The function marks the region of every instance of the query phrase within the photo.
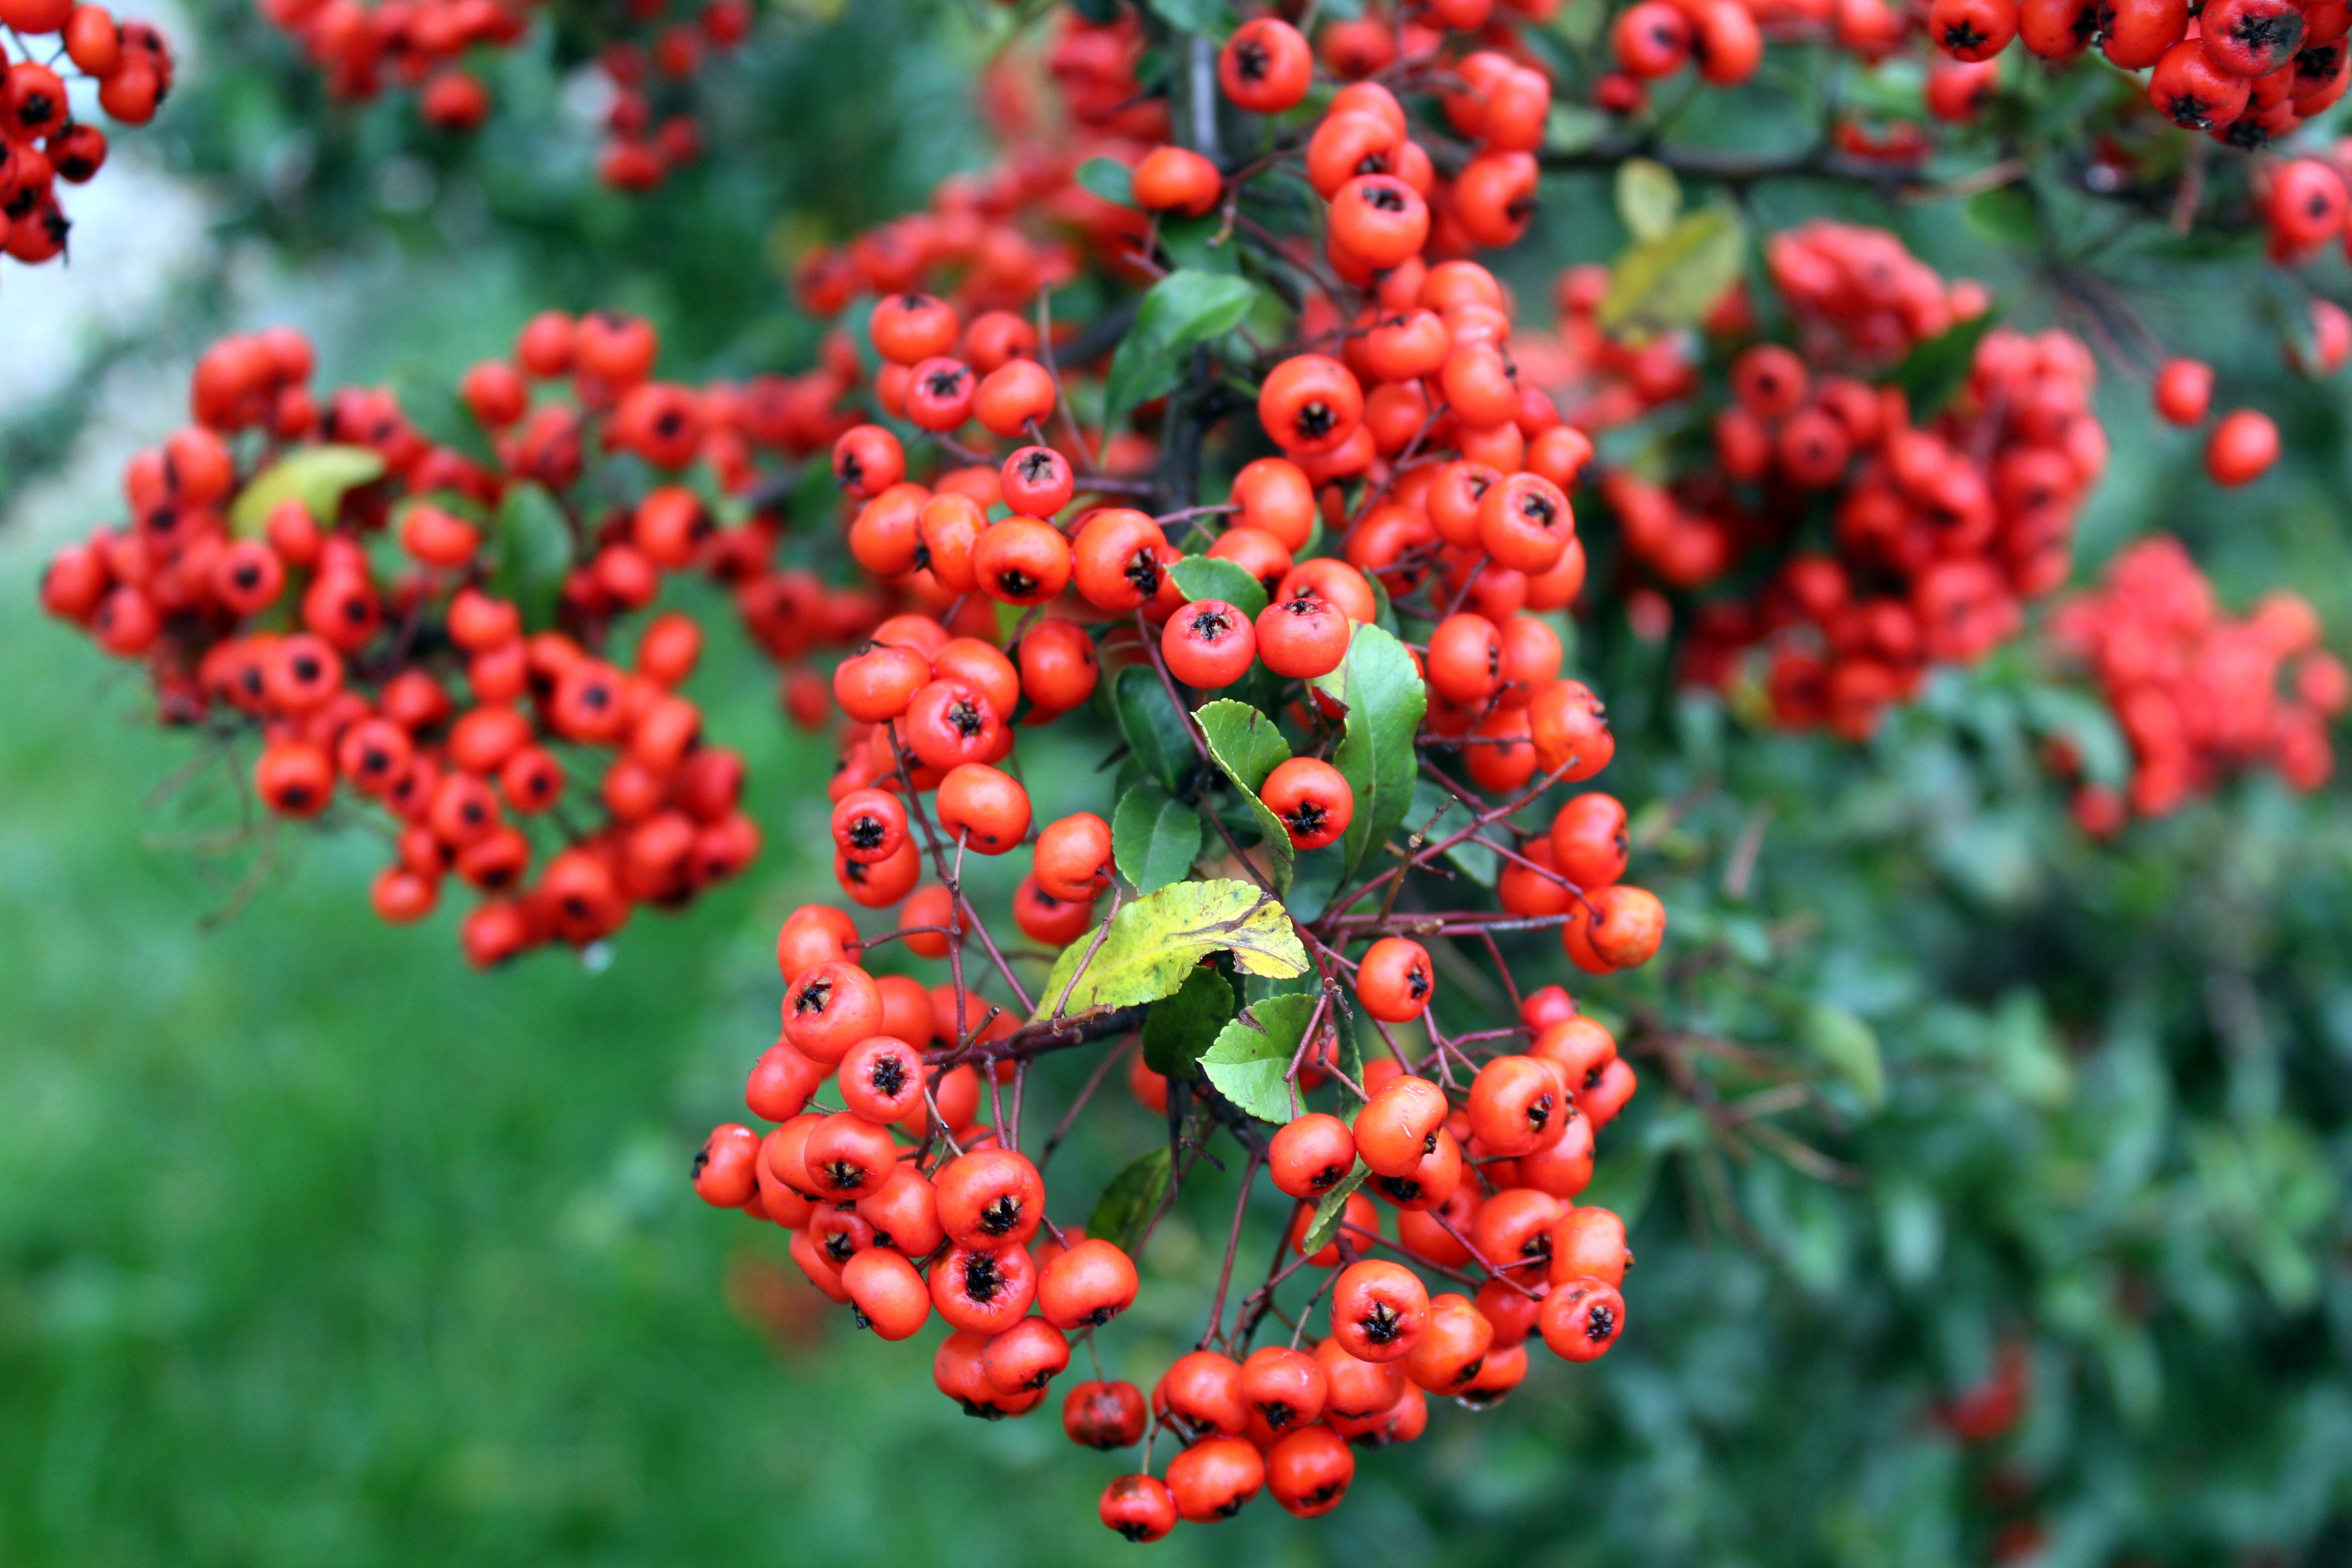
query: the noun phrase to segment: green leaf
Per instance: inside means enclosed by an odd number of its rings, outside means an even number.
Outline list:
[[[1171,26],[1182,31],[1208,34],[1221,40],[1234,28],[1232,16],[1221,0],[1149,0],[1150,9]]]
[[[1171,791],[1178,788],[1198,763],[1184,719],[1153,668],[1147,664],[1123,667],[1118,673],[1113,687],[1115,709],[1121,731],[1139,764]]]
[[[1105,384],[1103,424],[1110,427],[1135,407],[1171,391],[1181,378],[1185,351],[1234,328],[1246,315],[1255,297],[1255,286],[1243,278],[1181,268],[1161,279],[1145,297],[1131,328],[1116,351]]]
[[[1290,757],[1290,748],[1273,721],[1264,712],[1246,703],[1228,699],[1208,703],[1195,712],[1213,759],[1242,795],[1259,827],[1276,890],[1287,893],[1296,855],[1286,826],[1256,793],[1273,769]]]
[[[1343,737],[1331,760],[1354,791],[1354,814],[1342,843],[1348,873],[1353,875],[1391,837],[1411,809],[1417,770],[1414,739],[1427,706],[1426,690],[1409,653],[1392,635],[1374,626],[1359,625],[1339,668],[1312,681],[1312,687],[1345,705],[1347,711]]]
[[[1113,816],[1114,855],[1120,872],[1141,893],[1150,893],[1185,878],[1201,848],[1202,824],[1196,808],[1176,799],[1148,779],[1128,789],[1119,798]]]
[[[1163,215],[1159,230],[1159,243],[1177,268],[1214,274],[1236,274],[1239,269],[1240,247],[1227,228],[1222,215],[1213,212],[1197,218]]]
[[[1310,1256],[1330,1243],[1338,1235],[1342,1223],[1348,1199],[1360,1188],[1371,1173],[1360,1163],[1318,1202],[1301,1246],[1301,1252]]]
[[[1548,116],[1544,145],[1546,151],[1567,153],[1580,152],[1600,143],[1609,130],[1610,119],[1601,111],[1580,105],[1555,102]]]
[[[1046,978],[1032,1021],[1052,1017],[1058,1002],[1069,1016],[1155,1001],[1176,992],[1193,966],[1215,952],[1231,952],[1238,971],[1283,978],[1305,972],[1307,955],[1284,908],[1273,896],[1244,881],[1220,880],[1178,882],[1121,907],[1089,963],[1093,933],[1064,948]]]
[[[1664,240],[1672,230],[1682,207],[1682,193],[1675,175],[1663,164],[1647,158],[1633,158],[1620,166],[1615,179],[1614,202],[1621,219],[1637,242],[1653,243]]]
[[[516,603],[527,627],[539,630],[553,624],[563,583],[572,564],[572,538],[560,504],[547,490],[533,482],[510,485],[504,497],[492,529],[496,558],[486,586],[491,594]]]
[[[1884,1070],[1876,1032],[1864,1021],[1843,1007],[1816,1000],[1808,1005],[1800,1021],[1800,1037],[1806,1049],[1850,1084],[1872,1110],[1885,1103]]]
[[[1291,993],[1257,1002],[1220,1031],[1213,1044],[1199,1060],[1208,1079],[1234,1106],[1261,1120],[1283,1125],[1291,1120],[1291,1096],[1285,1076],[1315,1009],[1316,996]]]
[[[1268,598],[1262,584],[1236,562],[1202,556],[1186,556],[1176,563],[1171,574],[1188,602],[1203,599],[1220,600],[1234,605],[1253,620],[1265,609]]]
[[[1135,1160],[1107,1184],[1090,1213],[1085,1227],[1088,1237],[1108,1240],[1130,1254],[1140,1245],[1145,1232],[1165,1199],[1173,1172],[1170,1150],[1162,1144]]]
[[[1436,843],[1470,826],[1473,816],[1464,805],[1433,781],[1424,776],[1417,778],[1407,822],[1426,842]],[[1494,887],[1502,867],[1501,856],[1486,846],[1466,840],[1445,850],[1445,858],[1484,887]]]
[[[1234,1014],[1237,1003],[1230,982],[1210,966],[1193,968],[1176,994],[1151,1005],[1141,1034],[1145,1062],[1154,1071],[1167,1077],[1199,1077],[1194,1066]]]
[[[1599,323],[1606,331],[1651,335],[1697,324],[1742,274],[1746,239],[1743,222],[1734,209],[1719,203],[1684,215],[1658,239],[1635,243],[1621,255],[1612,268],[1611,286],[1597,312]]]
[[[1906,394],[1913,420],[1923,423],[1933,417],[1969,379],[1979,342],[1995,323],[1995,312],[1988,310],[1915,346],[1893,372],[1893,383]]]
[[[1132,191],[1132,175],[1129,166],[1108,157],[1094,157],[1082,163],[1074,175],[1077,184],[1100,198],[1115,205],[1131,207],[1135,205]]]
[[[499,465],[494,447],[468,405],[446,380],[410,367],[394,373],[394,396],[408,424],[427,441],[456,451],[475,463],[495,470]]]
[[[1963,209],[1965,222],[1981,237],[2015,248],[2038,249],[2042,243],[2042,226],[2038,208],[2030,192],[2021,185],[2011,184],[1983,191],[1969,199]]]
[[[257,537],[263,531],[269,513],[286,500],[299,500],[321,526],[332,526],[345,493],[380,479],[386,469],[383,458],[370,447],[323,445],[298,449],[257,473],[236,497],[230,509],[231,531],[241,537]]]

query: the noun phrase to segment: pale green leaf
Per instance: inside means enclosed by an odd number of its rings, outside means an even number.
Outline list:
[[[1203,1072],[1222,1094],[1235,1106],[1256,1118],[1279,1124],[1291,1120],[1291,1098],[1286,1074],[1314,1011],[1317,998],[1309,994],[1286,994],[1253,1004],[1241,1016],[1225,1025],[1200,1061]]]

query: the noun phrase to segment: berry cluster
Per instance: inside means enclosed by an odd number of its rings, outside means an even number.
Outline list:
[[[677,611],[634,624],[670,574],[698,570],[738,585],[749,606],[774,604],[773,520],[719,526],[719,500],[680,483],[636,481],[634,500],[613,499],[631,479],[614,456],[673,472],[702,458],[737,491],[751,485],[751,448],[772,430],[780,387],[691,389],[651,379],[658,342],[642,320],[549,313],[529,323],[510,361],[486,362],[467,374],[441,443],[426,437],[390,391],[354,387],[314,396],[310,343],[287,329],[222,341],[202,356],[192,381],[193,424],[131,461],[124,477],[131,521],[59,552],[41,584],[44,605],[152,678],[162,721],[261,742],[249,780],[261,803],[282,818],[318,818],[337,806],[383,824],[397,852],[373,886],[373,908],[388,921],[422,919],[452,873],[483,895],[462,926],[467,957],[488,964],[550,940],[582,944],[608,936],[640,902],[676,906],[751,862],[761,836],[738,807],[743,768],[735,753],[703,742],[699,708],[677,689],[698,661],[702,628]],[[854,598],[795,633],[802,642],[860,637],[879,614]],[[535,395],[568,375],[570,397]]]
[[[1938,50],[1978,74],[1969,84],[1990,92],[1997,58],[2016,39],[2041,60],[2064,63],[2096,45],[2110,63],[2126,72],[2148,71],[2146,87],[2150,106],[2175,124],[2238,149],[2263,148],[2324,111],[2341,99],[2348,80],[2345,38],[2352,27],[2352,10],[2339,0],[2213,0],[2200,9],[2176,0],[1936,0],[1927,11],[1926,30]]]
[[[835,667],[835,877],[850,906],[898,912],[872,936],[834,905],[799,909],[779,934],[784,1026],[746,1085],[752,1124],[717,1128],[695,1165],[704,1198],[787,1226],[799,1267],[886,1339],[944,1320],[934,1381],[974,1415],[1021,1415],[1137,1293],[1143,1245],[1216,1136],[1239,1145],[1245,1173],[1208,1331],[1145,1392],[1099,1372],[1065,1395],[1065,1429],[1082,1445],[1145,1451],[1103,1494],[1103,1521],[1137,1541],[1233,1514],[1262,1489],[1301,1516],[1336,1507],[1354,1472],[1351,1447],[1418,1436],[1433,1394],[1488,1405],[1525,1377],[1531,1339],[1580,1362],[1605,1352],[1623,1321],[1624,1228],[1608,1210],[1579,1206],[1598,1132],[1635,1091],[1613,1037],[1551,984],[1522,998],[1506,945],[1552,931],[1571,964],[1598,976],[1646,963],[1664,935],[1660,900],[1627,881],[1626,811],[1609,795],[1576,790],[1615,750],[1593,692],[1568,679],[1552,615],[1577,598],[1586,570],[1569,496],[1593,448],[1515,364],[1508,295],[1465,251],[1517,239],[1527,225],[1549,84],[1502,52],[1420,56],[1429,83],[1447,79],[1444,175],[1389,87],[1358,80],[1294,121],[1314,86],[1315,49],[1277,17],[1245,22],[1213,58],[1224,102],[1257,117],[1264,147],[1226,160],[1167,141],[1170,105],[1137,92],[1139,23],[1064,22],[1049,56],[1076,145],[1033,140],[988,175],[944,186],[932,207],[811,258],[799,278],[803,303],[833,315],[871,289],[872,414],[833,444],[851,558],[901,609]],[[1247,374],[1251,395],[1147,392],[1090,433],[1076,411],[1104,407],[1133,364],[1100,366],[1112,339],[1020,313],[1086,258],[1113,276],[1153,279],[1136,321],[1222,299],[1232,310],[1191,342]],[[1171,1128],[1075,1226],[1047,1218],[1046,1162],[1119,1060],[1130,1092]],[[1116,805],[1037,821],[1018,741],[1047,725],[1101,731]],[[1226,1285],[1261,1170],[1289,1205],[1277,1259],[1230,1314]],[[1033,1065],[1071,1047],[1100,1057],[1047,1142],[1023,1152]],[[1443,1022],[1437,978],[1444,960],[1489,971],[1518,1016],[1487,1027]],[[966,871],[1006,855],[1026,858],[1008,913],[1030,948],[999,939]],[[1254,277],[1277,283],[1291,314],[1239,332]],[[1223,479],[1206,503],[1160,479],[1181,451]],[[1206,239],[1240,264],[1220,282],[1169,248]],[[1124,150],[1126,202],[1076,160]],[[1265,175],[1300,166],[1319,201],[1307,215]],[[1328,23],[1323,57],[1375,41],[1356,23]],[[1251,1342],[1271,1318],[1289,1325],[1288,1345]]]
[[[2242,770],[2266,763],[2294,790],[2316,791],[2334,771],[2328,724],[2352,706],[2352,673],[2320,645],[2320,623],[2308,603],[2290,591],[2269,594],[2242,620],[2219,609],[2207,579],[2178,541],[2160,536],[2137,542],[2108,563],[2101,587],[2069,596],[2052,613],[2047,636],[2057,657],[2092,677],[2116,717],[2132,755],[2129,783],[2121,790],[2095,782],[2078,782],[2072,807],[2078,822],[2090,832],[2111,835],[2131,817],[2165,816]],[[2080,780],[2081,758],[2062,744],[2048,759],[2061,775]]]
[[[168,95],[173,79],[173,60],[162,33],[147,23],[118,21],[105,7],[67,0],[0,0],[0,250],[23,264],[38,265],[65,255],[70,224],[60,205],[58,182],[81,184],[97,175],[109,154],[108,138],[98,127],[74,120],[68,84],[74,79],[94,80],[100,105],[110,118],[126,125],[145,125]],[[53,39],[44,52],[34,40]]]
[[[471,132],[485,121],[493,104],[488,86],[464,62],[474,50],[515,48],[530,35],[534,16],[525,0],[262,0],[262,15],[298,39],[339,98],[373,100],[388,81],[416,89],[418,111],[426,123],[446,132]],[[604,0],[585,20],[591,34],[604,40],[596,59],[614,93],[605,119],[609,136],[599,162],[599,175],[614,187],[636,192],[658,186],[672,169],[697,158],[701,140],[691,111],[691,84],[711,53],[730,52],[749,35],[754,17],[750,0],[705,0],[674,8],[665,0]]]
[[[1920,344],[1980,327],[1991,301],[1978,284],[1944,281],[1885,231],[1821,221],[1776,235],[1767,247],[1768,270],[1796,345],[1754,341],[1748,311],[1717,311],[1731,399],[1712,416],[1710,463],[1666,484],[1613,468],[1599,482],[1629,559],[1666,588],[1687,592],[1733,584],[1698,607],[1683,654],[1687,679],[1721,686],[1740,674],[1748,649],[1768,649],[1770,705],[1782,724],[1870,734],[1889,705],[1910,698],[1934,665],[1978,661],[2022,627],[2022,605],[2062,585],[2069,571],[2074,511],[2105,466],[2106,439],[2090,403],[2095,368],[2087,348],[2067,334],[1982,331],[1969,353],[1968,373],[1941,408],[1916,410],[1887,374]]]

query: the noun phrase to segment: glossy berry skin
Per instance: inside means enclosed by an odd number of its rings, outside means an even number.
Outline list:
[[[1173,1530],[1179,1515],[1176,1503],[1168,1485],[1147,1474],[1116,1477],[1106,1488],[1097,1509],[1103,1523],[1132,1542],[1146,1543],[1161,1540]]]
[[[992,1336],[1008,1330],[1024,1316],[1034,1300],[1036,1286],[1036,1268],[1029,1252],[1016,1246],[982,1249],[952,1244],[929,1268],[929,1285],[933,1304],[942,1319],[955,1328]]]
[[[1108,888],[1115,868],[1111,828],[1102,818],[1091,813],[1077,813],[1047,825],[1040,833],[1034,850],[1034,866],[1039,887],[1053,897],[1072,901],[1089,900]]]
[[[950,1160],[934,1173],[933,1184],[940,1222],[948,1237],[960,1245],[990,1247],[1024,1245],[1037,1231],[1045,1213],[1045,1185],[1033,1163],[1019,1153],[995,1149],[977,1150]]]
[[[1265,1346],[1253,1351],[1241,1366],[1235,1386],[1246,1406],[1270,1430],[1280,1434],[1311,1425],[1320,1417],[1328,1394],[1328,1377],[1321,1363],[1309,1353],[1279,1346]]]
[[[1410,1175],[1434,1147],[1434,1141],[1452,1110],[1444,1093],[1436,1084],[1417,1077],[1400,1075],[1372,1089],[1370,1099],[1359,1113],[1352,1133],[1356,1152],[1374,1175],[1402,1178]]]
[[[928,1287],[919,1273],[902,1254],[886,1247],[873,1247],[857,1252],[841,1268],[840,1279],[857,1312],[881,1339],[895,1342],[910,1338],[927,1323],[932,1309]]]
[[[1480,1068],[1472,1084],[1466,1109],[1473,1134],[1494,1154],[1514,1157],[1533,1152],[1559,1140],[1570,1114],[1558,1078],[1539,1060],[1522,1055],[1495,1058]]]
[[[838,1064],[855,1044],[879,1032],[882,1020],[881,994],[866,971],[847,963],[824,963],[802,972],[788,990],[783,1005],[784,1037],[803,1056],[829,1066]]]
[[[1278,114],[1303,101],[1310,88],[1314,66],[1311,46],[1294,26],[1276,17],[1258,17],[1238,26],[1218,54],[1218,82],[1225,97],[1244,110],[1258,114]]]
[[[1254,1498],[1265,1483],[1265,1461],[1254,1446],[1238,1436],[1213,1436],[1195,1444],[1172,1458],[1168,1467],[1168,1489],[1173,1498],[1178,1514],[1189,1522],[1208,1522],[1233,1517]]]
[[[1107,1451],[1140,1442],[1150,1415],[1141,1392],[1131,1383],[1091,1381],[1072,1385],[1064,1398],[1063,1423],[1066,1435],[1077,1445]]]
[[[725,1124],[715,1130],[694,1159],[693,1182],[698,1196],[715,1206],[735,1208],[750,1201],[755,1190],[759,1136],[740,1124]]]
[[[1216,206],[1223,181],[1213,162],[1191,150],[1165,144],[1148,153],[1130,173],[1135,204],[1147,212],[1172,211],[1188,217],[1202,217]]]
[[[908,825],[905,808],[898,796],[877,788],[854,791],[835,805],[832,816],[833,834],[839,851],[852,860],[871,864],[891,858],[907,840]]]
[[[1018,781],[986,763],[966,763],[949,771],[939,785],[935,803],[940,827],[951,837],[961,837],[973,851],[986,855],[1002,855],[1017,847],[1028,832],[1032,815],[1027,794]]]
[[[2212,429],[2206,447],[2206,468],[2214,483],[2228,488],[2242,486],[2260,478],[2275,462],[2280,451],[2280,439],[2275,424],[2264,413],[2241,408],[2224,416]]]
[[[1402,1266],[1380,1259],[1368,1259],[1350,1265],[1335,1279],[1330,1294],[1332,1337],[1347,1353],[1362,1362],[1397,1362],[1407,1356],[1429,1324],[1429,1296],[1417,1277]]]
[[[1345,658],[1354,626],[1331,602],[1310,590],[1305,590],[1272,599],[1255,620],[1258,657],[1273,673],[1287,678],[1310,679],[1334,671]]]
[[[1262,784],[1259,796],[1283,824],[1295,848],[1305,851],[1335,844],[1344,836],[1354,816],[1353,790],[1335,767],[1314,758],[1291,758],[1277,765]]]
[[[1275,1133],[1268,1145],[1267,1163],[1270,1178],[1276,1188],[1291,1197],[1318,1200],[1345,1178],[1355,1163],[1356,1149],[1353,1135],[1341,1119],[1325,1112],[1309,1112],[1289,1122]]]
[[[1358,998],[1367,1012],[1387,1023],[1404,1023],[1423,1016],[1433,990],[1433,970],[1426,951],[1410,939],[1388,936],[1374,942],[1361,959],[1357,975]]]
[[[1171,675],[1183,683],[1205,690],[1223,689],[1246,674],[1257,653],[1255,625],[1234,606],[1223,601],[1203,599],[1190,602],[1171,617],[1162,634],[1161,651]]]
[[[1301,1519],[1317,1518],[1336,1509],[1343,1500],[1355,1473],[1356,1457],[1349,1443],[1328,1426],[1313,1425],[1289,1432],[1265,1452],[1266,1489],[1284,1510]]]
[[[1098,1237],[1077,1241],[1054,1257],[1041,1273],[1038,1301],[1041,1313],[1057,1328],[1075,1331],[1105,1324],[1132,1303],[1140,1283],[1133,1262],[1117,1245]]]
[[[1595,1279],[1582,1278],[1555,1284],[1548,1294],[1538,1321],[1546,1346],[1565,1360],[1580,1363],[1597,1359],[1612,1346],[1624,1323],[1624,1302],[1616,1286]]]

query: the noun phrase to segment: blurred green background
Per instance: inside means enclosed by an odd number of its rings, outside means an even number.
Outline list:
[[[214,772],[179,789],[194,743],[152,729],[133,683],[32,605],[39,561],[111,510],[122,457],[171,428],[194,352],[223,330],[291,320],[319,339],[323,385],[463,365],[500,348],[533,308],[604,304],[652,313],[679,375],[798,367],[813,340],[780,281],[797,247],[919,204],[938,174],[982,161],[961,85],[992,22],[888,3],[785,12],[714,83],[708,164],[645,201],[598,190],[578,89],[535,52],[495,66],[503,109],[471,144],[425,135],[404,106],[334,107],[247,6],[222,2],[179,15],[191,64],[171,110],[82,197],[76,266],[1,282],[12,370],[0,409],[0,1563],[1054,1563],[1129,1559],[1092,1503],[1118,1461],[1068,1447],[1046,1413],[998,1426],[967,1421],[929,1386],[928,1350],[856,1336],[798,1279],[776,1231],[705,1211],[685,1184],[686,1162],[775,1028],[774,924],[831,883],[815,857],[826,755],[778,721],[768,668],[723,637],[693,685],[717,734],[747,752],[768,850],[752,875],[680,917],[640,915],[600,969],[558,954],[484,977],[457,959],[454,911],[393,931],[365,913],[374,840],[247,832]],[[2301,799],[2260,778],[2103,848],[2076,835],[2033,752],[2057,685],[2023,647],[1948,679],[1864,749],[1747,731],[1716,704],[1671,695],[1665,650],[1638,642],[1603,595],[1577,661],[1609,694],[1622,742],[1610,786],[1643,811],[1637,871],[1670,900],[1673,963],[1579,991],[1599,1011],[1742,1043],[1806,1089],[1792,1114],[1757,1114],[1830,1169],[1712,1117],[1755,1086],[1706,1055],[1641,1061],[1644,1092],[1607,1135],[1597,1192],[1636,1223],[1628,1333],[1603,1363],[1538,1369],[1497,1413],[1438,1410],[1422,1444],[1366,1458],[1347,1507],[1304,1525],[1267,1505],[1148,1550],[1165,1560],[1368,1564],[2343,1563],[2352,1552],[2352,817],[2344,784]],[[2194,440],[2153,426],[2140,384],[2112,364],[2101,397],[2117,458],[2083,526],[2084,573],[2139,531],[2180,532],[2236,607],[2281,582],[2315,599],[2343,651],[2352,622],[2346,397],[2280,369],[2276,321],[2295,300],[2249,245],[2105,247],[2099,261],[2166,341],[2217,359],[2226,395],[2279,415],[2290,457],[2254,489],[2223,497],[2199,479]],[[1209,1180],[1155,1240],[1112,1370],[1145,1380],[1197,1326],[1231,1190]],[[1922,255],[1990,279],[2024,325],[2063,319],[2074,229],[2038,247],[1945,206],[1895,215]],[[1598,180],[1549,188],[1542,228],[1507,265],[1530,300],[1562,262],[1607,258],[1622,239]],[[1075,1212],[1152,1131],[1123,1100],[1055,1167],[1056,1212]],[[1971,1443],[1941,1413],[2006,1364],[2020,1372],[2015,1423]],[[1819,211],[1888,216],[1836,192],[1767,189],[1753,214],[1765,227]],[[1694,132],[1733,137],[1788,87],[1777,68]],[[2343,298],[2345,262],[2329,257],[2309,281]]]

